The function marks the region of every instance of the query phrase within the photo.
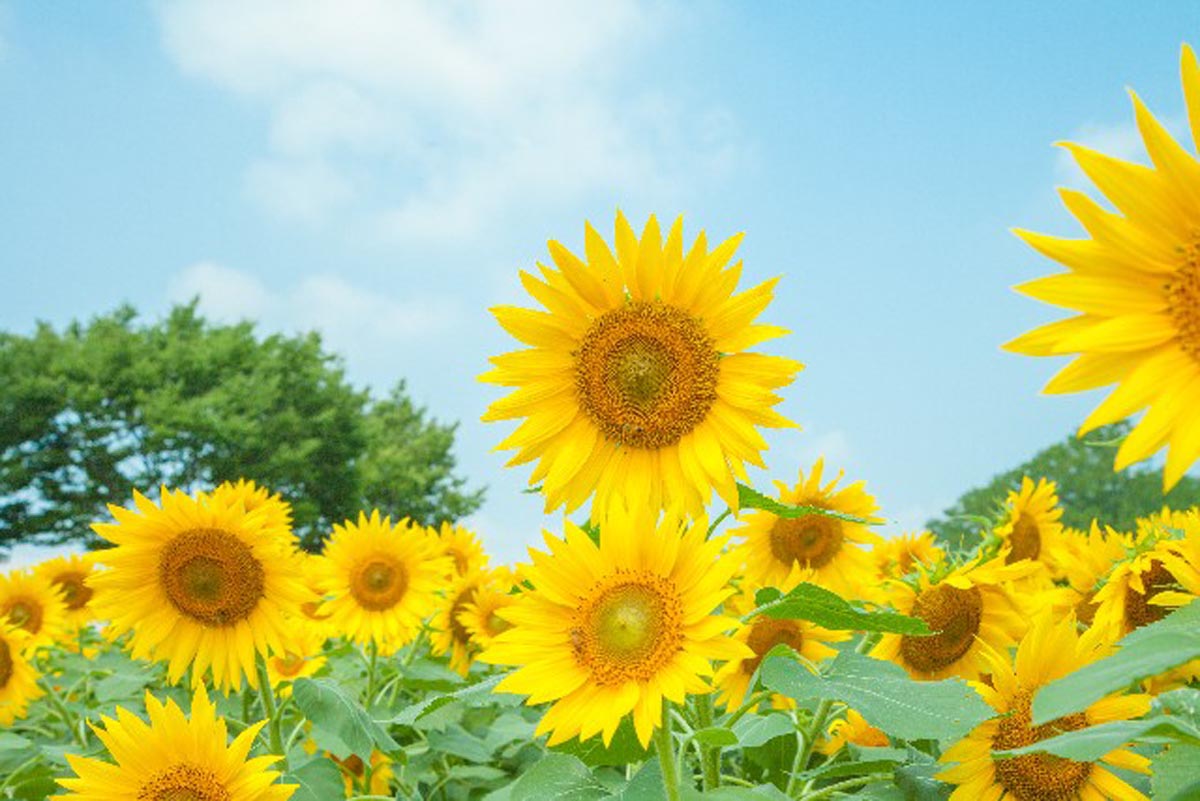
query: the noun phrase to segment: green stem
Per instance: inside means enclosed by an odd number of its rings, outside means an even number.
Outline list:
[[[256,662],[260,695],[264,709],[268,719],[268,734],[271,753],[280,756],[282,768],[285,773],[288,769],[287,756],[283,746],[281,731],[281,720],[276,705],[273,691],[266,666],[265,660],[260,654]]]
[[[794,797],[799,783],[799,775],[806,770],[817,740],[823,733],[829,714],[834,703],[832,699],[823,699],[819,703],[810,728],[801,735],[803,741],[798,748],[797,754],[785,792],[790,797]]]
[[[720,747],[698,743],[703,781],[703,789],[706,791],[720,787],[720,766],[721,752]],[[710,694],[697,696],[696,709],[699,729],[709,728],[713,723],[713,702]]]
[[[675,757],[670,702],[664,697],[663,704],[661,725],[655,734],[656,748],[661,768],[664,789],[667,801],[680,801],[679,779]]]
[[[730,728],[746,714],[756,707],[762,702],[769,699],[773,695],[773,691],[758,691],[748,697],[743,703],[724,724],[726,727]]]
[[[812,793],[807,794],[802,797],[802,801],[816,801],[830,797],[837,793],[867,784],[889,780],[891,778],[889,774],[876,774],[851,778],[835,784],[824,787]]]
[[[369,645],[368,680],[366,691],[366,697],[364,706],[369,710],[373,704],[376,681],[377,670],[378,648],[376,641],[372,639]]]
[[[49,681],[42,683],[46,692],[46,696],[68,730],[85,750],[88,746],[85,727],[80,725],[76,718],[66,707],[64,703]]]
[[[708,528],[706,538],[710,538],[715,532],[720,523],[724,521],[732,512],[731,508],[727,507],[718,517],[713,520]]]

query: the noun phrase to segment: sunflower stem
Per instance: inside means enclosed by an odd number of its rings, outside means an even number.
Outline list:
[[[890,780],[891,774],[877,774],[852,778],[819,789],[811,793],[802,796],[802,801],[816,801],[830,797],[838,793],[861,786],[877,782]]]
[[[365,703],[365,707],[369,710],[373,703],[376,683],[378,652],[378,645],[373,637],[369,644],[368,678],[366,692]]]
[[[256,660],[256,664],[260,695],[268,722],[268,734],[271,753],[280,757],[283,772],[287,772],[288,768],[287,756],[283,746],[280,715],[276,705],[273,690],[266,666],[265,658],[260,655]]]
[[[700,757],[703,781],[703,789],[707,791],[720,786],[720,747],[699,743]],[[710,694],[705,694],[697,697],[696,706],[698,729],[709,728],[713,722],[713,702]]]
[[[707,530],[706,539],[712,537],[718,527],[726,518],[732,514],[732,508],[727,507],[719,516],[712,521]]]
[[[672,727],[671,706],[670,702],[664,697],[663,703],[661,724],[655,734],[657,752],[661,768],[664,791],[668,801],[680,801],[679,776],[674,751],[674,743]]]
[[[797,733],[803,740],[798,745],[797,753],[785,792],[790,797],[796,797],[799,781],[799,776],[807,767],[816,743],[824,729],[834,702],[830,699],[821,699],[813,718],[811,726],[805,731]]]

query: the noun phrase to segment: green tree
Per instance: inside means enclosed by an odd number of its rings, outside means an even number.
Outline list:
[[[938,518],[928,521],[927,526],[940,539],[956,547],[969,548],[979,542],[983,521],[979,518],[996,519],[1009,491],[1018,488],[1024,475],[1034,479],[1046,478],[1056,482],[1065,525],[1086,530],[1094,519],[1123,531],[1132,528],[1137,518],[1159,510],[1165,505],[1175,508],[1186,508],[1200,503],[1200,479],[1186,475],[1166,496],[1162,491],[1162,471],[1143,465],[1117,472],[1113,470],[1114,444],[1129,434],[1130,424],[1123,422],[1097,429],[1085,439],[1072,436],[1039,452],[1026,462],[993,478],[987,485],[967,491]]]
[[[106,503],[127,504],[134,488],[156,497],[160,485],[196,490],[244,476],[281,493],[294,506],[296,530],[307,548],[317,546],[330,525],[373,505],[394,516],[410,515],[428,524],[468,514],[480,505],[483,491],[467,491],[450,452],[455,427],[429,420],[406,399],[402,383],[384,400],[375,401],[347,383],[340,360],[323,350],[318,334],[256,336],[252,324],[216,325],[204,321],[193,303],[174,308],[161,323],[139,324],[135,310],[127,306],[85,324],[74,322],[60,332],[42,323],[30,337],[0,332],[0,550],[15,542],[98,544],[89,524],[108,518]]]

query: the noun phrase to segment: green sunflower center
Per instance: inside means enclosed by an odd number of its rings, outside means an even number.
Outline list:
[[[137,801],[232,801],[233,796],[213,771],[190,764],[176,764],[155,774],[151,779],[142,784],[137,793]]]
[[[803,567],[820,568],[830,563],[841,550],[845,539],[841,521],[828,516],[812,514],[789,519],[778,518],[769,532],[769,546],[775,559],[789,566],[796,562]]]
[[[570,634],[573,651],[579,663],[590,670],[596,683],[602,686],[648,680],[656,675],[681,648],[683,608],[673,583],[668,579],[646,572],[619,573],[616,580],[599,584],[578,610]]]
[[[1130,630],[1161,620],[1168,614],[1171,608],[1150,603],[1153,598],[1161,592],[1178,588],[1178,582],[1174,575],[1158,560],[1153,560],[1149,569],[1141,575],[1145,593],[1140,593],[1131,586],[1127,586],[1125,592],[1125,608],[1127,625]]]
[[[265,580],[263,565],[247,544],[231,533],[216,529],[195,529],[180,533],[163,548],[158,565],[159,581],[170,603],[182,614],[208,627],[228,627],[248,618],[264,596]]]
[[[1010,538],[1011,550],[1006,560],[1006,564],[1011,564],[1024,559],[1036,559],[1040,552],[1041,539],[1039,527],[1035,518],[1026,512],[1022,512],[1014,524]]]
[[[1030,754],[995,761],[996,780],[1020,801],[1073,801],[1087,782],[1091,769],[1091,763],[1075,761],[1049,754]],[[1022,690],[1014,697],[1009,714],[1001,718],[993,742],[994,749],[1001,750],[1023,747],[1060,734],[1085,728],[1087,723],[1085,713],[1076,713],[1036,727],[1031,726],[1031,693]]]
[[[371,611],[382,611],[392,608],[404,598],[408,587],[408,575],[404,565],[390,555],[378,554],[360,564],[352,572],[350,583],[350,592],[360,606]]]
[[[633,448],[656,449],[673,445],[705,419],[716,399],[720,356],[701,322],[683,310],[657,302],[631,302],[596,319],[584,335],[576,355],[576,391],[583,409],[607,439]]]
[[[53,584],[61,589],[63,597],[69,610],[75,611],[85,606],[93,596],[94,590],[85,584],[86,573],[77,571],[71,571],[59,574],[52,579]]]
[[[44,612],[42,605],[35,599],[22,596],[18,596],[9,600],[4,607],[0,616],[6,617],[10,623],[36,635],[42,628]]]
[[[1183,248],[1183,261],[1166,286],[1166,292],[1168,307],[1178,330],[1178,341],[1181,348],[1195,359],[1200,362],[1200,232],[1197,232],[1190,243]]]
[[[747,644],[754,652],[755,656],[742,660],[741,671],[749,676],[757,670],[767,653],[775,646],[781,644],[787,645],[799,653],[803,643],[803,634],[798,624],[791,620],[760,617],[755,619],[747,638]]]
[[[955,663],[967,653],[979,631],[982,615],[982,594],[977,587],[962,589],[945,584],[939,584],[917,595],[911,614],[925,621],[929,628],[937,633],[927,637],[903,636],[901,640],[901,653],[907,664],[921,672],[934,673]]]
[[[14,663],[9,645],[7,641],[0,639],[0,689],[6,687],[14,673]]]

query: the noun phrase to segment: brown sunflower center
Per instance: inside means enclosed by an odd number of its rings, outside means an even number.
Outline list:
[[[283,677],[293,677],[300,673],[305,666],[307,661],[303,655],[288,652],[282,657],[275,656],[273,660],[273,665],[277,673]]]
[[[682,310],[659,302],[633,302],[598,317],[585,333],[576,356],[576,389],[582,407],[608,440],[633,448],[654,449],[673,445],[705,419],[717,396],[719,354],[700,321]]]
[[[476,588],[472,587],[464,590],[455,597],[449,609],[449,630],[453,640],[460,644],[466,645],[470,639],[470,633],[459,619],[465,608],[475,599]]]
[[[6,687],[14,673],[14,663],[9,645],[5,640],[0,639],[0,689]]]
[[[1014,524],[1010,538],[1011,550],[1006,560],[1006,564],[1012,564],[1024,559],[1036,560],[1040,552],[1041,540],[1039,527],[1035,518],[1030,514],[1022,512]]]
[[[352,573],[350,583],[350,592],[361,607],[371,611],[380,611],[392,608],[405,596],[408,586],[408,575],[405,566],[393,557],[385,554],[377,554],[370,559],[360,563]]]
[[[1091,763],[1075,761],[1049,754],[1039,753],[994,761],[997,780],[1019,801],[1074,801],[1087,781],[1091,770]],[[1060,734],[1085,728],[1087,723],[1085,713],[1076,713],[1036,727],[1031,725],[1031,693],[1022,690],[1013,698],[1010,714],[1000,719],[992,746],[997,750],[1020,748]]]
[[[1200,362],[1200,232],[1197,232],[1190,243],[1183,249],[1183,262],[1165,286],[1168,308],[1178,329],[1178,341],[1181,348],[1196,360]]]
[[[264,596],[264,568],[248,545],[231,533],[216,529],[195,529],[180,533],[165,546],[160,557],[158,568],[159,581],[172,605],[181,613],[208,627],[223,627],[232,626],[249,617]]]
[[[42,628],[44,613],[43,606],[37,599],[23,596],[16,596],[8,601],[3,608],[1,616],[6,617],[10,623],[36,635]]]
[[[93,589],[85,584],[86,572],[74,571],[57,574],[51,582],[62,590],[62,594],[69,611],[75,611],[85,606],[91,599],[94,593]]]
[[[577,611],[570,635],[574,653],[580,664],[589,669],[596,683],[601,686],[651,679],[681,648],[683,608],[674,584],[668,579],[643,571],[620,573],[611,580],[597,585]]]
[[[803,634],[798,624],[792,620],[757,617],[754,622],[747,638],[747,644],[754,652],[756,656],[742,660],[741,671],[748,675],[757,670],[767,653],[777,644],[786,644],[799,654],[803,641]]]
[[[213,771],[197,766],[180,763],[172,766],[155,774],[151,779],[142,784],[137,793],[137,801],[232,801],[233,796]]]
[[[789,566],[796,562],[804,567],[821,568],[831,562],[841,549],[845,538],[841,522],[835,518],[821,515],[812,514],[789,519],[778,518],[769,532],[769,546],[775,559]]]
[[[1177,578],[1158,560],[1153,560],[1149,569],[1140,576],[1145,590],[1144,594],[1136,591],[1132,586],[1126,587],[1124,598],[1127,626],[1131,630],[1158,621],[1167,615],[1171,608],[1150,603],[1152,599],[1162,591],[1176,589],[1178,585]]]
[[[978,588],[961,589],[945,584],[939,584],[920,593],[915,600],[912,615],[925,621],[929,628],[937,633],[928,637],[902,636],[901,653],[908,664],[920,671],[928,673],[936,672],[955,663],[969,650],[979,630],[982,616],[982,594]]]

